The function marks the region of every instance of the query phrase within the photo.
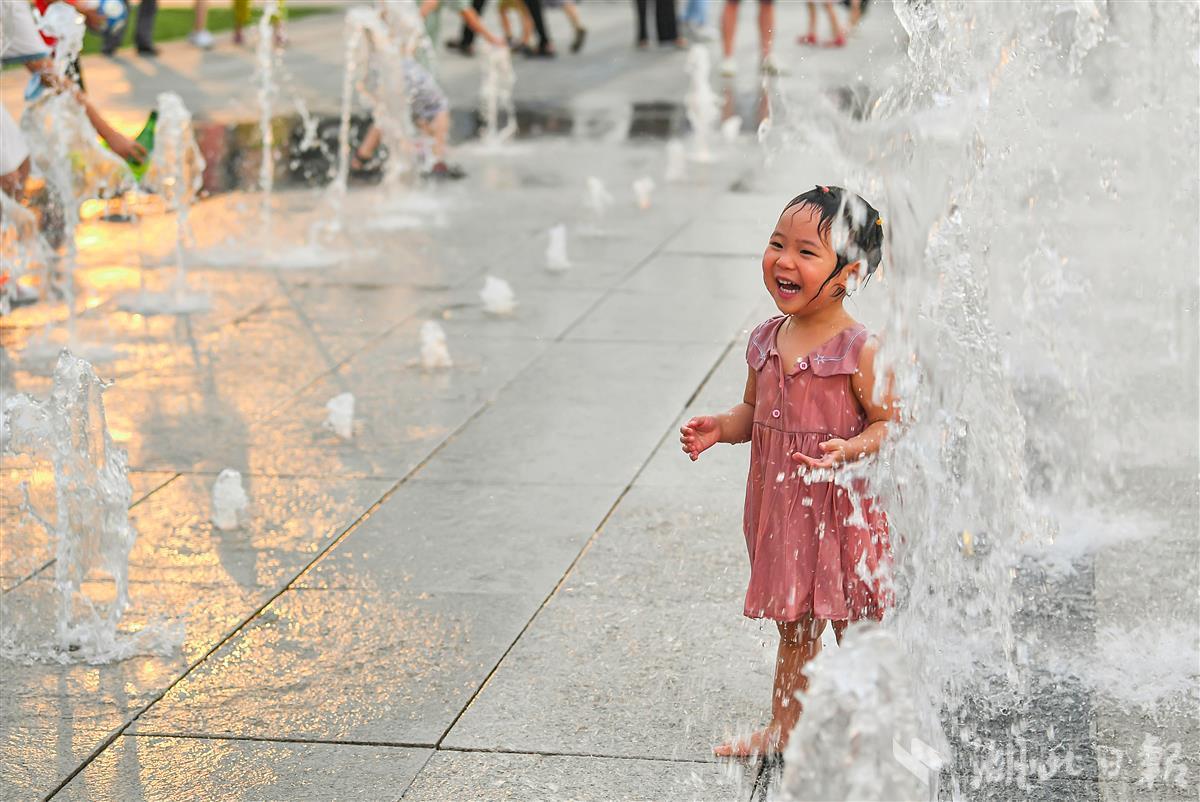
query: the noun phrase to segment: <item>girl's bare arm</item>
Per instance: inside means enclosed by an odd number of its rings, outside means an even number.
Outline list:
[[[733,407],[726,412],[716,416],[720,426],[720,442],[727,443],[740,443],[749,441],[751,437],[756,399],[756,372],[750,367],[744,393],[743,402]]]
[[[871,338],[866,344],[861,353],[858,370],[851,376],[851,386],[868,419],[868,424],[860,434],[846,441],[845,456],[846,460],[855,460],[877,453],[887,435],[890,423],[898,419],[899,411],[893,391],[894,380],[890,374],[886,378],[886,385],[880,401],[875,399],[876,374],[874,364],[879,342]]]
[[[751,436],[756,398],[756,375],[754,370],[750,369],[742,403],[719,415],[699,416],[691,418],[680,430],[682,449],[694,462],[701,453],[717,443],[740,443],[748,441]]]

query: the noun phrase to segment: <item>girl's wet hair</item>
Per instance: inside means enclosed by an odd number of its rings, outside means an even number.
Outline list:
[[[878,211],[860,196],[841,187],[820,185],[795,197],[785,206],[784,213],[796,206],[811,208],[818,215],[818,231],[823,239],[829,243],[837,257],[836,267],[823,283],[817,295],[849,265],[859,261],[864,263],[859,278],[864,284],[880,265],[882,257],[883,229],[882,219]]]

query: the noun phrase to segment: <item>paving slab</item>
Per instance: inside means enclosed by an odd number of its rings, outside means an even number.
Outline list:
[[[416,480],[407,482],[297,582],[300,587],[327,588],[387,588],[420,591],[522,592],[539,602],[551,592],[621,493],[620,485],[521,485],[492,482],[435,482]]]
[[[658,441],[675,414],[669,410],[680,408],[719,353],[719,346],[580,342],[562,342],[557,343],[527,369],[532,380],[512,385],[499,395],[496,402],[446,445],[418,474],[424,478],[448,480],[504,476],[519,482],[572,483],[629,482]],[[623,433],[619,439],[610,436],[615,430]]]
[[[774,220],[741,221],[704,219],[694,221],[674,236],[662,249],[666,253],[724,255],[736,258],[760,258],[770,235]]]
[[[131,521],[140,534],[130,555],[131,573],[144,581],[218,584],[228,580],[245,589],[277,589],[285,585],[386,492],[392,483],[378,480],[338,478],[243,476],[243,485],[250,499],[246,518],[238,529],[222,530],[211,524],[211,490],[215,477],[208,475],[189,475],[180,477],[133,510]]]
[[[5,472],[0,499],[0,591],[6,592],[27,578],[46,568],[55,558],[53,541],[42,526],[20,510],[24,497],[20,487],[25,482],[31,502],[37,509],[51,511],[56,507],[52,474],[45,470],[35,471],[30,463],[21,467],[12,466],[10,458],[5,458]],[[177,474],[170,472],[146,472],[130,471],[129,478],[132,491],[132,506],[138,503],[173,479]]]
[[[381,588],[345,590],[288,590],[178,684],[132,725],[135,733],[160,735],[187,734],[226,737],[278,738],[404,745],[434,745],[528,620],[537,605],[519,594],[413,593]]]
[[[639,607],[653,607],[657,598],[685,604],[710,603],[726,606],[728,617],[740,616],[749,570],[742,527],[744,492],[735,486],[718,488],[710,485],[666,488],[634,486],[625,496],[565,582],[561,592],[617,602],[622,600]]]
[[[87,758],[109,733],[107,730],[82,727],[66,727],[56,728],[21,722],[6,722],[0,725],[0,798],[7,800],[31,800],[44,798]]]
[[[121,736],[56,795],[55,800],[142,802],[170,799],[185,799],[200,802],[227,800],[395,800],[429,758],[430,750],[338,744],[310,744],[193,738]]]
[[[692,300],[697,291],[728,299],[739,299],[744,314],[747,299],[752,301],[767,293],[762,282],[761,260],[748,257],[704,254],[683,254],[663,251],[649,259],[619,285],[620,290],[672,295]]]
[[[681,284],[671,293],[648,293],[617,291],[610,293],[569,333],[568,340],[623,341],[684,344],[707,343],[725,344],[744,318],[746,302],[739,297],[707,292],[697,292],[687,284]]]
[[[580,802],[630,802],[637,800],[660,802],[715,802],[748,798],[752,778],[746,777],[738,765],[671,761],[477,752],[437,751],[401,798],[407,802],[438,802],[467,799],[483,802],[550,800],[576,800]]]
[[[712,761],[711,747],[733,734],[762,726],[768,713],[773,661],[761,646],[766,638],[729,603],[681,602],[656,596],[653,603],[637,599],[623,601],[591,589],[558,593],[541,612],[443,742],[451,748]]]
[[[386,336],[337,370],[310,385],[276,415],[255,425],[249,437],[255,470],[266,473],[323,475],[362,475],[401,478],[427,458],[446,438],[490,402],[503,387],[524,369],[547,347],[539,340],[488,336],[452,319],[444,322],[453,368],[429,371],[420,367],[419,321],[414,320]],[[347,391],[355,396],[354,438],[344,441],[324,425],[328,400]]]

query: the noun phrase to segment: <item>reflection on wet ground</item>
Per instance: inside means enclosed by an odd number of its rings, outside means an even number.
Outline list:
[[[636,102],[620,108],[582,108],[528,103],[516,105],[517,141],[559,137],[615,143],[652,142],[685,136],[690,132],[683,103],[659,102]],[[339,120],[336,116],[316,115],[316,139],[305,147],[304,124],[298,115],[275,116],[272,123],[277,152],[276,187],[290,183],[316,187],[330,183],[337,167]],[[197,137],[206,161],[204,188],[209,193],[257,187],[261,158],[261,131],[258,120],[233,124],[196,122]],[[483,126],[477,109],[456,107],[452,110],[450,141],[462,144],[478,139]],[[730,91],[725,103],[727,114],[734,114],[736,109],[754,109],[760,104],[754,95],[735,98]],[[370,116],[357,113],[350,118],[351,148],[360,140],[370,123]],[[387,152],[382,151],[354,176],[360,179],[378,178]]]

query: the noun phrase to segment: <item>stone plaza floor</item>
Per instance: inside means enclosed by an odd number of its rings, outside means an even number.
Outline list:
[[[144,317],[119,311],[116,296],[172,281],[173,223],[162,215],[131,225],[91,220],[80,229],[79,340],[116,349],[96,370],[114,385],[104,394],[109,430],[129,455],[138,538],[130,561],[130,626],[181,614],[187,635],[179,654],[95,666],[4,665],[0,714],[0,798],[66,800],[275,799],[747,800],[759,794],[759,767],[713,760],[712,744],[763,723],[770,694],[775,633],[739,615],[747,570],[741,528],[746,451],[719,447],[693,465],[678,451],[680,420],[737,403],[744,386],[746,329],[773,313],[758,270],[763,241],[791,190],[765,176],[753,131],[762,105],[753,59],[756,31],[749,2],[739,31],[740,75],[725,86],[727,107],[746,118],[742,135],[676,183],[663,179],[666,137],[684,135],[685,53],[633,51],[632,13],[624,4],[584,4],[592,32],[583,55],[518,63],[517,104],[533,119],[571,120],[568,135],[521,136],[497,153],[461,142],[454,153],[469,178],[395,197],[368,183],[353,184],[346,202],[346,237],[338,259],[314,269],[265,266],[241,253],[299,248],[326,208],[324,191],[283,183],[272,200],[274,229],[260,231],[258,194],[235,188],[202,201],[191,212],[197,240],[188,286],[212,293],[212,310],[198,315]],[[171,43],[158,61],[85,59],[98,104],[119,120],[137,120],[162,90],[178,91],[200,121],[254,122],[253,54],[222,42],[211,54]],[[342,17],[328,14],[292,27],[282,108],[293,93],[318,113],[335,114],[341,90]],[[830,91],[903,58],[894,19],[874,12],[847,51],[804,54]],[[8,605],[45,593],[52,578],[52,548],[33,528],[5,528],[0,578]],[[0,328],[14,390],[45,393],[47,366],[21,363],[19,353],[64,311],[45,304],[17,310]],[[242,471],[251,501],[250,520],[238,530],[218,531],[209,522],[211,484],[224,467]],[[456,107],[476,107],[479,64],[448,53],[441,60],[445,85]],[[419,368],[419,325],[430,318],[444,326],[455,367],[433,373]],[[344,391],[357,398],[355,438],[345,442],[323,427],[326,401]],[[477,297],[486,274],[509,280],[519,305],[510,317],[486,316]],[[1135,774],[1102,783],[1093,776],[1062,792],[1075,798],[1138,799]],[[571,269],[552,274],[544,268],[547,230],[566,223]],[[801,58],[791,40],[804,19],[800,4],[782,9],[784,60]],[[616,202],[601,216],[585,204],[587,177],[602,178]],[[1087,727],[1123,744],[1123,713],[1100,709]],[[645,175],[657,182],[650,209],[637,208],[630,183]],[[1104,597],[1104,567],[1129,558],[1110,555],[1087,598]],[[13,475],[5,477],[5,521],[14,521]],[[822,164],[792,167],[817,183]],[[1194,543],[1181,537],[1173,553],[1193,555]],[[6,105],[20,88],[3,81]]]

